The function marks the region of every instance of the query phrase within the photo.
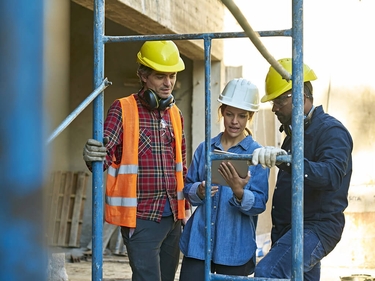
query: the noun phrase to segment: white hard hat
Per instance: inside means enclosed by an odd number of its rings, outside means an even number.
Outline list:
[[[248,111],[258,111],[259,107],[259,97],[258,88],[248,80],[241,78],[237,78],[239,79],[234,79],[228,82],[223,91],[220,95],[218,99],[219,102],[226,105],[242,109]]]

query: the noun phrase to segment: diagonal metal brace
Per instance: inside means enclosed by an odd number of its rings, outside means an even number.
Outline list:
[[[50,136],[47,141],[47,145],[48,144],[53,140],[71,123],[88,105],[101,93],[110,85],[113,83],[107,80],[107,78],[105,78],[98,88],[93,91],[73,112],[64,120]]]

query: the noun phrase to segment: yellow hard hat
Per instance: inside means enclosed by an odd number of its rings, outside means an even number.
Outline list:
[[[265,82],[265,88],[266,94],[261,98],[261,102],[266,102],[274,99],[281,95],[292,88],[292,82],[290,79],[288,83],[271,65],[267,74]],[[303,63],[303,72],[304,72],[303,76],[304,82],[316,80],[317,77],[313,70],[307,65]],[[279,59],[278,61],[288,72],[292,73],[292,59],[290,58]]]
[[[140,50],[137,55],[137,62],[148,67],[157,71],[164,72],[178,72],[184,70],[185,66],[183,61],[180,56],[179,51],[177,47],[174,42],[170,41],[146,41],[142,46]]]

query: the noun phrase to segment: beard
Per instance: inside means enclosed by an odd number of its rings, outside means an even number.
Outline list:
[[[290,125],[291,123],[291,116],[286,116],[282,114],[278,113],[275,113],[275,114],[277,117],[280,123],[284,125]]]

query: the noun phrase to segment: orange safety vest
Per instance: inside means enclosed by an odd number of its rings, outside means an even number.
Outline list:
[[[118,164],[113,163],[108,169],[105,200],[105,219],[108,223],[121,226],[132,227],[136,227],[137,197],[137,183],[138,161],[139,128],[138,109],[134,95],[125,98],[119,99],[122,109],[123,132],[127,134],[123,139],[123,146],[121,162]],[[182,127],[180,115],[177,106],[173,105],[170,109],[170,115],[176,142],[176,164],[175,173],[177,181],[178,218],[182,220],[185,216],[185,200],[182,190],[184,185],[183,180],[182,145]],[[124,112],[132,112],[125,116]]]

